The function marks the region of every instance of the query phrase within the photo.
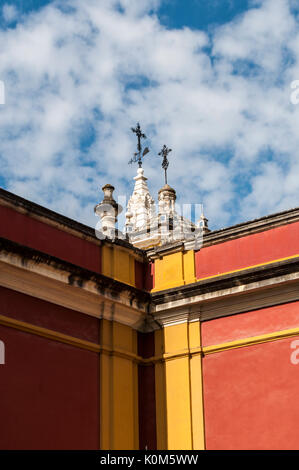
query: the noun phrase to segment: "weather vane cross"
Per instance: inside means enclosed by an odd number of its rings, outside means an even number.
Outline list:
[[[164,168],[165,176],[165,184],[167,184],[167,170],[169,165],[168,154],[173,150],[171,149],[170,149],[164,144],[163,148],[161,150],[158,154],[158,155],[163,157],[162,166],[163,170]]]
[[[144,147],[143,153],[142,150],[141,139],[146,139],[146,135],[141,131],[140,125],[138,122],[136,128],[131,128],[132,132],[136,134],[137,138],[137,151],[134,155],[133,158],[127,163],[131,164],[135,162],[138,162],[139,169],[140,168],[142,167],[142,159],[149,151],[148,147]]]

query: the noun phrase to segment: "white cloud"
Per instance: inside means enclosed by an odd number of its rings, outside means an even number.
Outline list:
[[[6,85],[6,105],[0,107],[0,157],[1,173],[7,181],[7,189],[94,226],[93,205],[100,200],[99,188],[108,181],[116,186],[118,194],[130,194],[136,169],[127,165],[136,144],[129,128],[139,120],[151,141],[151,153],[146,158],[145,169],[153,195],[163,183],[163,175],[157,153],[164,143],[172,148],[169,181],[177,190],[179,202],[204,202],[206,214],[214,228],[299,205],[298,150],[299,107],[290,103],[290,82],[299,78],[299,40],[298,25],[287,0],[263,1],[229,24],[218,28],[210,38],[204,32],[187,29],[169,30],[161,25],[155,13],[159,2],[154,0],[63,0],[22,18],[15,29],[3,29],[0,35],[0,78]],[[80,141],[88,131],[93,137],[90,147],[82,151]],[[212,60],[207,51],[209,46],[213,52]]]

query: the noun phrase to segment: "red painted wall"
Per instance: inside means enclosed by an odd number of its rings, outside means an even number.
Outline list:
[[[0,367],[0,449],[99,449],[99,358],[98,354],[80,349],[6,327],[0,325],[0,339],[5,342],[6,363]]]
[[[139,289],[145,289],[145,277],[146,265],[139,261],[135,260],[135,286]]]
[[[150,364],[146,365],[138,365],[138,392],[139,400],[138,404],[139,408],[139,448],[144,449],[155,450],[157,445],[156,438],[156,416],[155,383],[155,368],[154,364]],[[155,352],[155,337],[154,332],[146,333],[142,333],[138,332],[138,355],[144,358],[154,357]]]
[[[233,315],[204,322],[201,323],[202,342],[203,346],[215,345],[244,338],[251,337],[288,329],[299,327],[299,302],[292,302],[286,304],[269,307],[240,314]]]
[[[149,450],[154,450],[157,448],[156,439],[156,413],[155,390],[155,366],[151,364],[146,366],[140,365],[138,367],[138,384],[139,400],[138,404],[139,408],[139,448],[142,450],[147,448]]]
[[[208,355],[203,360],[203,377],[206,443],[207,449],[299,449],[299,434],[298,430],[299,416],[298,385],[299,381],[299,365],[293,365],[290,360],[291,353],[295,350],[290,348],[291,342],[299,338],[295,337]]]
[[[149,262],[151,263],[146,264],[145,270],[146,268],[145,275],[145,288],[147,291],[151,291],[155,286],[155,267],[154,262]]]
[[[51,255],[72,263],[84,268],[100,273],[101,271],[101,258],[100,247],[93,243],[70,234],[64,231],[54,227],[4,206],[0,206],[0,218],[1,222],[0,229],[0,237],[6,238],[15,242]]]
[[[208,247],[196,252],[195,256],[196,270],[196,276],[198,279],[248,267],[297,254],[299,254],[299,222],[290,224],[259,233],[243,237]]]
[[[8,316],[14,319],[59,332],[95,343],[99,343],[99,321],[98,319],[70,309],[9,289],[0,286],[0,315]]]

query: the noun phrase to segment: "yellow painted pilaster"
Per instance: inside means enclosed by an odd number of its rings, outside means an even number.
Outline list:
[[[183,269],[184,271],[183,276],[184,280],[184,284],[188,284],[196,282],[195,261],[195,255],[194,250],[188,250],[190,251],[183,252]]]
[[[185,252],[182,251],[163,256],[162,258],[155,260],[155,287],[152,291],[156,291],[168,289],[196,282],[195,269],[195,257],[193,249]]]
[[[103,245],[102,250],[102,272],[105,276],[113,278],[114,276],[114,250],[113,246],[109,246]]]
[[[202,391],[202,374],[200,348],[200,323],[196,322],[186,322],[164,327],[164,329],[156,332],[156,344],[163,348],[163,361],[156,364],[156,398],[158,449],[183,450],[204,449],[204,425]],[[163,397],[165,402],[163,407]]]
[[[129,327],[112,321],[102,320],[101,331],[101,345],[105,346],[106,350],[101,352],[100,369],[100,433],[101,449],[112,450],[137,450],[139,446],[138,413],[138,367],[134,357],[137,353],[137,335],[136,331]]]
[[[116,280],[135,287],[135,261],[134,256],[127,251],[122,248],[118,246],[103,245],[102,250],[102,274],[103,274]]]

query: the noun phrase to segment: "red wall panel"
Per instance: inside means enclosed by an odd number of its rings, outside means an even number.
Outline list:
[[[145,288],[147,291],[151,291],[155,286],[155,266],[154,262],[151,262],[146,265],[145,280]]]
[[[155,366],[152,364],[146,366],[142,365],[138,365],[138,388],[139,400],[138,404],[139,410],[139,447],[142,451],[144,449],[155,450],[157,445],[156,442],[156,412],[155,389]]]
[[[77,265],[84,268],[100,273],[101,267],[100,247],[93,243],[70,234],[64,231],[54,227],[4,206],[0,206],[0,218],[1,222],[0,229],[0,237],[6,238],[26,246],[46,253]]]
[[[155,382],[155,368],[154,364],[150,364],[146,365],[138,365],[138,392],[139,400],[138,404],[139,408],[139,448],[152,450],[156,449],[157,444],[156,439],[156,415]],[[144,358],[148,358],[155,355],[155,332],[145,333],[138,332],[138,355]]]
[[[299,435],[298,431],[299,415],[298,386],[299,380],[299,366],[291,363],[290,357],[293,350],[290,346],[293,341],[299,338],[295,337],[208,355],[203,359],[204,401],[206,440],[207,449],[299,449]]]
[[[135,260],[135,284],[136,288],[141,289],[145,289],[145,275],[146,265],[139,261]]]
[[[202,342],[203,346],[215,345],[244,338],[251,337],[288,329],[299,327],[299,302],[292,302],[286,304],[269,307],[240,314],[233,315],[208,321],[202,323],[201,327],[202,335]]]
[[[294,255],[299,254],[299,222],[290,224],[259,233],[243,237],[208,247],[196,252],[195,256],[196,268],[196,276],[198,279],[248,267],[278,259]]]
[[[21,321],[52,330],[58,331],[62,333],[95,343],[99,343],[99,319],[87,315],[40,299],[12,290],[0,286],[0,315],[4,315],[15,319]]]
[[[6,361],[4,365],[0,365],[0,449],[99,449],[99,358],[98,354],[2,326],[0,326],[0,338],[5,344]]]

